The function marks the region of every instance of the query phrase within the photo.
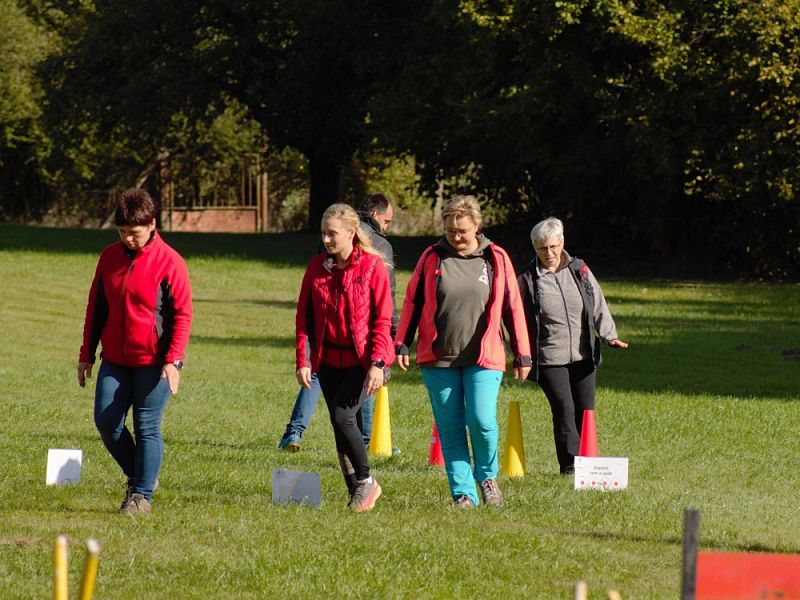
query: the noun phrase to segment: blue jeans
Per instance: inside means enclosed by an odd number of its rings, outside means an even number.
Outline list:
[[[133,484],[133,492],[143,494],[148,500],[152,500],[153,488],[163,460],[164,446],[161,431],[162,417],[171,393],[166,379],[160,377],[162,366],[126,367],[103,361],[97,374],[94,411],[95,424],[107,449]],[[132,406],[133,437],[125,424],[128,411]]]
[[[312,372],[310,389],[301,387],[296,399],[290,419],[285,429],[284,438],[294,435],[301,439],[309,425],[321,393],[321,389],[317,374]],[[363,437],[365,446],[369,446],[372,428],[374,405],[374,396],[369,396],[364,401],[357,415],[357,421]]]
[[[425,367],[421,369],[423,380],[428,392],[437,426],[451,494],[454,499],[465,494],[477,505],[479,500],[474,483],[496,478],[498,470],[498,443],[497,398],[502,375],[502,371],[485,369],[478,366],[437,368]],[[467,428],[472,447],[473,461],[470,457],[467,435]]]

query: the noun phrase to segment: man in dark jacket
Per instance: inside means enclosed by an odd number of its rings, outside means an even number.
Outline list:
[[[393,249],[391,244],[385,236],[393,217],[393,207],[385,195],[377,193],[367,195],[358,212],[363,227],[372,234],[372,246],[380,252],[384,259],[389,272],[392,300],[395,307],[392,318],[391,334],[394,339],[399,319],[395,301],[395,292],[396,288]],[[310,388],[301,388],[296,399],[290,420],[278,445],[281,450],[296,452],[300,450],[300,442],[315,410],[321,391],[315,372],[312,376]],[[361,429],[365,445],[369,446],[372,428],[374,398],[370,396],[364,402],[357,416],[359,428]]]

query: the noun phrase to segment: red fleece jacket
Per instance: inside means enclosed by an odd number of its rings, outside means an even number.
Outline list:
[[[110,245],[101,253],[89,296],[84,326],[83,343],[80,350],[79,362],[94,363],[98,343],[102,344],[101,359],[120,365],[134,367],[164,364],[183,359],[189,339],[192,316],[191,289],[186,264],[179,254],[154,233],[153,239],[140,250],[132,252],[121,241]]]

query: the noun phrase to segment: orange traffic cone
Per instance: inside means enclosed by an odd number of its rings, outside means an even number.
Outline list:
[[[432,429],[431,440],[428,461],[429,465],[438,466],[444,466],[444,462],[442,450],[436,422],[434,421]]]
[[[594,410],[585,410],[583,414],[582,427],[579,451],[578,455],[584,457],[599,457],[596,433],[595,414]]]

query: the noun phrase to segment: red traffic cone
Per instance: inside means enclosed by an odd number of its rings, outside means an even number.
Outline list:
[[[441,443],[438,433],[436,422],[434,421],[432,429],[431,440],[428,460],[430,465],[439,466],[444,466],[444,461],[442,452]]]
[[[594,410],[585,410],[583,414],[582,427],[580,442],[580,446],[578,455],[584,457],[599,457],[596,433],[595,414]]]

